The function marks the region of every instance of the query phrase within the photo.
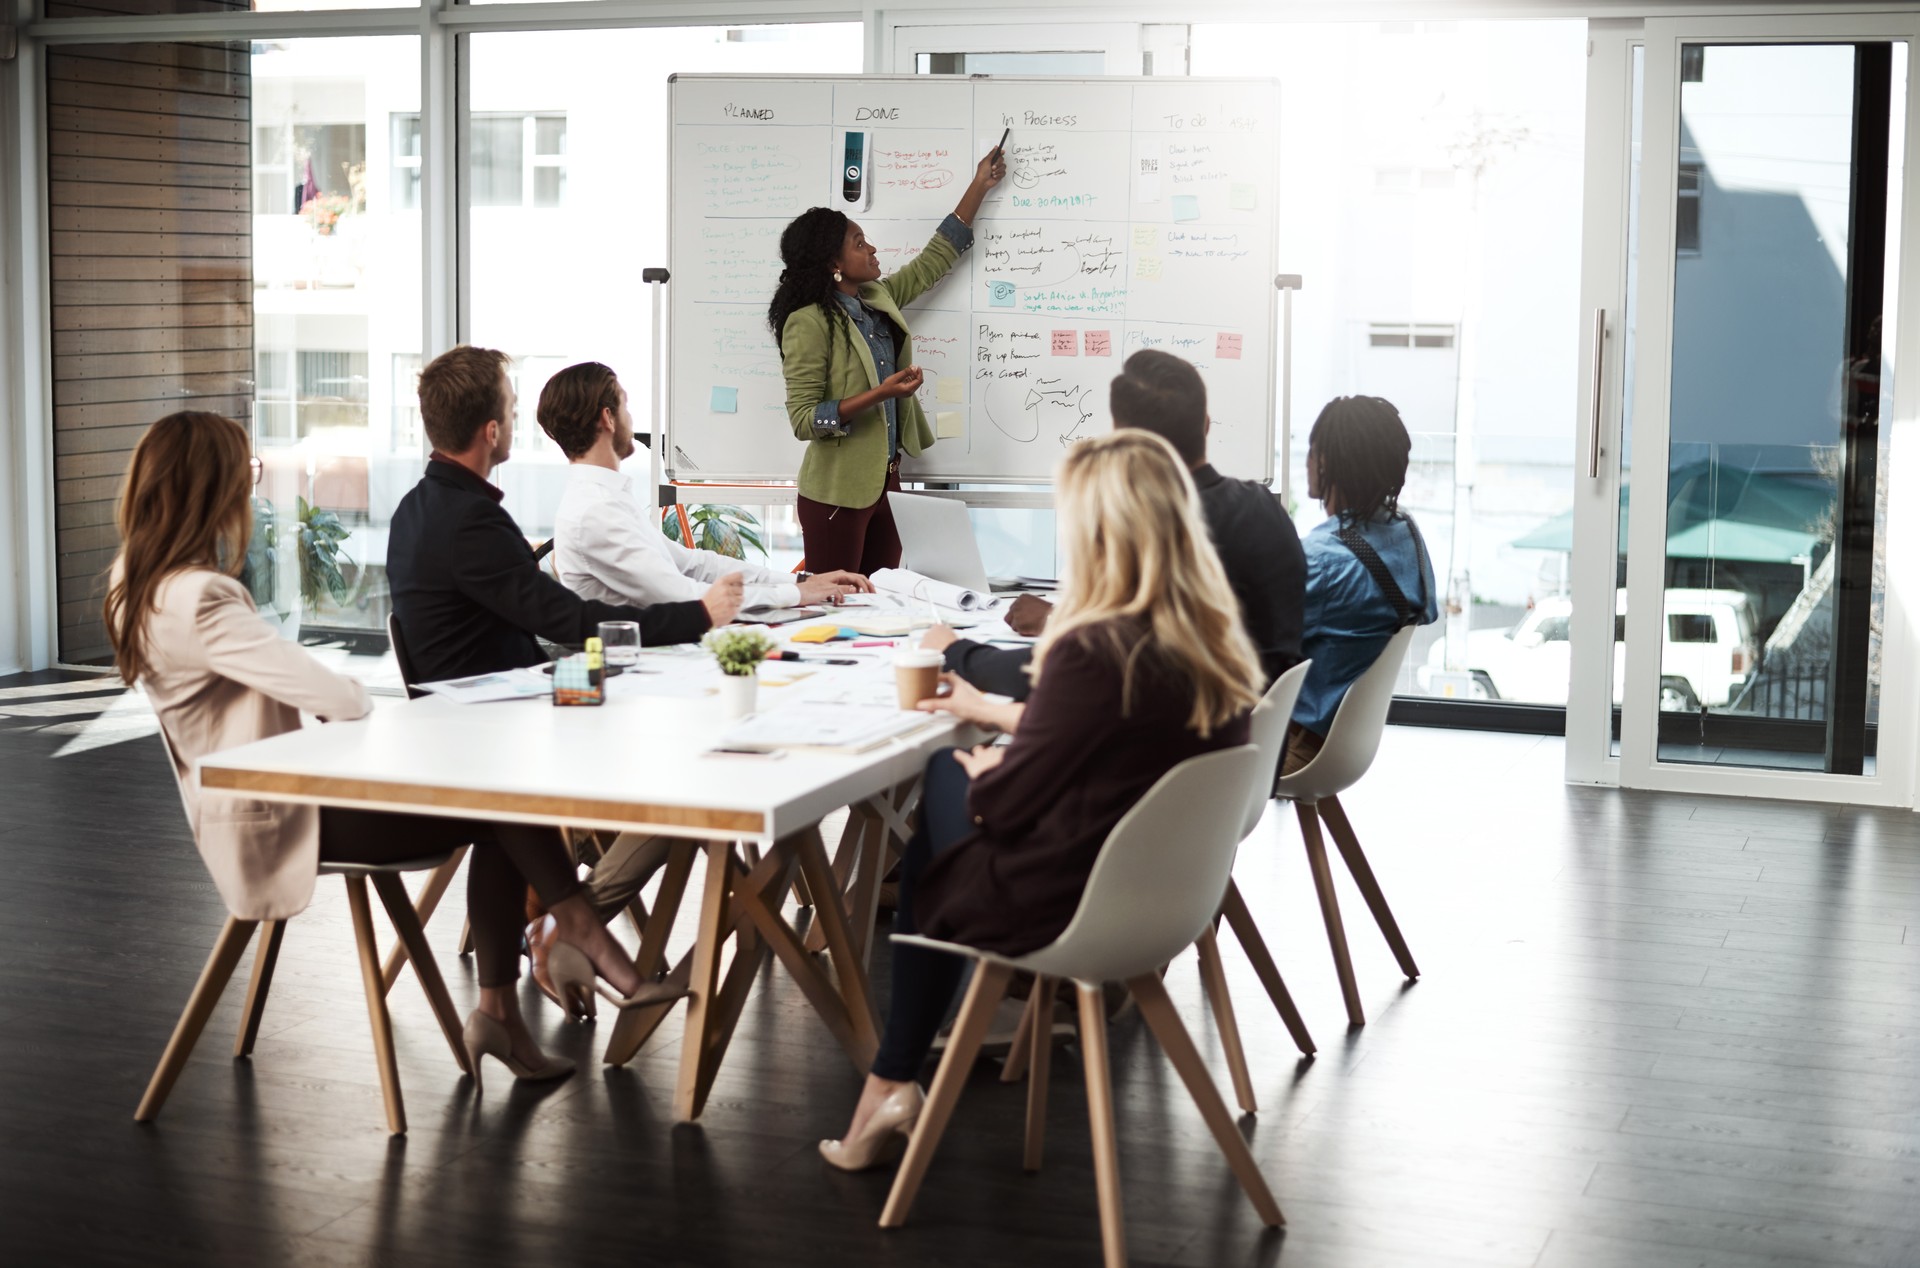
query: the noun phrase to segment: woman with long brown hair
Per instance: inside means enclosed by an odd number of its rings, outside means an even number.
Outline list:
[[[895,933],[915,932],[1017,956],[1049,944],[1070,922],[1109,831],[1160,777],[1187,758],[1248,742],[1248,714],[1264,686],[1264,673],[1200,514],[1189,469],[1166,440],[1145,430],[1126,429],[1076,443],[1059,466],[1055,492],[1064,556],[1062,596],[1032,659],[1033,690],[1026,704],[994,704],[953,674],[943,675],[953,694],[920,705],[1013,734],[1010,746],[943,751],[928,762],[919,827],[903,859]],[[820,1146],[830,1164],[856,1170],[878,1161],[888,1144],[911,1131],[922,1101],[916,1078],[958,988],[966,962],[947,954],[896,944],[893,949],[893,988],[885,1032],[847,1133]]]
[[[248,590],[237,580],[251,533],[251,489],[260,469],[240,424],[214,413],[182,412],[158,420],[141,438],[130,461],[116,516],[123,544],[111,570],[104,619],[121,676],[144,687],[155,709],[200,853],[231,913],[245,920],[281,920],[295,915],[309,903],[320,861],[387,863],[472,843],[467,899],[482,992],[464,1033],[477,1083],[480,1054],[494,1055],[519,1078],[550,1079],[571,1073],[573,1063],[542,1054],[520,1016],[515,993],[523,893],[530,882],[561,926],[561,936],[622,992],[643,987],[632,963],[595,916],[557,832],[527,826],[258,801],[199,790],[196,764],[212,753],[299,728],[303,710],[325,721],[359,719],[371,709],[361,684],[326,668],[297,644],[281,639],[259,618]]]

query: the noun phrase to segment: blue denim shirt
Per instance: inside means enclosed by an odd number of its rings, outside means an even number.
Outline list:
[[[1320,524],[1303,539],[1307,570],[1302,653],[1313,662],[1301,690],[1292,720],[1324,737],[1348,688],[1374,663],[1399,626],[1399,616],[1365,566],[1336,535],[1340,526],[1337,516]],[[1408,599],[1417,603],[1424,591],[1427,604],[1419,624],[1431,624],[1439,616],[1432,564],[1409,519],[1382,513],[1359,523],[1362,536],[1372,545]]]
[[[856,297],[840,292],[837,297],[868,346],[879,379],[883,381],[899,369],[892,333],[881,316]],[[813,430],[815,438],[845,436],[852,430],[840,417],[838,399],[820,402],[815,411]],[[961,254],[969,249],[973,241],[972,229],[950,213],[937,229]],[[882,403],[888,437],[887,452],[890,463],[899,450],[897,401],[891,398]]]

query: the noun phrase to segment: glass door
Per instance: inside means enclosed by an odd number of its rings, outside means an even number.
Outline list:
[[[1592,707],[1610,685],[1618,708],[1617,779],[1632,786],[1830,800],[1910,801],[1912,762],[1904,725],[1882,730],[1882,704],[1910,694],[1907,657],[1892,657],[1887,542],[1899,527],[1888,497],[1899,485],[1889,447],[1900,417],[1892,370],[1902,329],[1898,284],[1907,164],[1911,17],[1648,21],[1642,51],[1615,60],[1628,85],[1627,119],[1638,115],[1637,205],[1627,211],[1618,320],[1595,316],[1597,420],[1589,445],[1613,439],[1612,488],[1590,488],[1585,599],[1597,611],[1575,635],[1591,696],[1578,741],[1591,774],[1597,734],[1612,732],[1611,711]],[[1625,532],[1616,538],[1603,524],[1617,497]],[[1615,594],[1607,596],[1603,562],[1618,563]]]

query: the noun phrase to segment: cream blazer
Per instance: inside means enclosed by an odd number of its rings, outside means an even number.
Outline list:
[[[320,858],[318,807],[247,799],[198,789],[198,766],[205,756],[300,728],[302,710],[326,720],[353,720],[370,712],[369,698],[361,683],[327,669],[298,645],[282,638],[259,617],[250,595],[237,579],[207,568],[178,571],[160,584],[147,627],[148,671],[140,681],[158,717],[199,852],[230,912],[243,920],[274,920],[292,917],[309,904]]]

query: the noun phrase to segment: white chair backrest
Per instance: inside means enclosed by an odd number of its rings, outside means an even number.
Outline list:
[[[1340,794],[1364,776],[1376,755],[1382,737],[1397,677],[1408,653],[1415,627],[1409,626],[1394,634],[1373,665],[1354,682],[1340,702],[1320,753],[1302,769],[1277,781],[1275,795],[1281,798],[1309,802]]]
[[[1022,966],[1043,974],[1089,982],[1122,981],[1158,970],[1198,939],[1219,910],[1234,864],[1249,783],[1272,778],[1257,748],[1247,745],[1186,760],[1162,777],[1112,830],[1103,846],[1071,923],[1052,944],[1016,961]]]
[[[1243,826],[1242,839],[1251,834],[1258,825],[1273,794],[1272,776],[1277,774],[1285,748],[1287,732],[1302,684],[1312,664],[1308,659],[1296,665],[1277,678],[1253,711],[1250,720],[1252,745],[1260,750],[1262,763],[1269,774],[1266,780],[1256,782]]]

